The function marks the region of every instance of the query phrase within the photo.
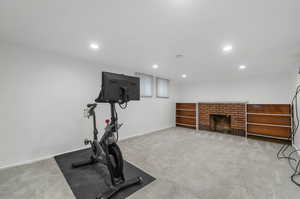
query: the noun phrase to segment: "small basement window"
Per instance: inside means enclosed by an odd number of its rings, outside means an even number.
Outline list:
[[[136,77],[137,75],[140,79],[140,93],[141,97],[152,97],[153,95],[153,86],[154,88],[153,83],[154,83],[153,79],[154,79],[152,75],[145,74],[141,73],[136,73]]]
[[[161,78],[156,78],[156,96],[159,98],[169,98],[169,82],[171,82],[167,79]]]

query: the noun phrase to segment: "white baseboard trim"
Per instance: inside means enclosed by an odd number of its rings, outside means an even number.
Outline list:
[[[157,129],[144,133],[138,133],[128,136],[124,137],[119,140],[122,140],[120,141],[125,140],[141,136],[153,133],[164,130],[171,129],[169,128],[173,128],[176,126],[170,126],[166,127]]]
[[[30,160],[19,162],[0,167],[0,171],[1,170],[9,168],[23,165],[32,164],[32,163],[48,159],[50,159],[56,156],[75,151],[85,149],[90,147],[83,146],[85,147],[82,147],[75,149],[59,153],[53,154],[52,154],[38,158]],[[132,138],[137,137],[144,135],[153,133],[155,132],[164,130],[169,129],[174,127],[175,126],[171,126],[164,128],[160,128],[156,130],[144,133],[138,133],[130,136],[124,137],[120,140],[124,140]]]
[[[0,167],[0,170],[9,168],[14,167],[20,166],[23,165],[32,164],[32,163],[48,159],[50,159],[56,156],[61,155],[65,153],[73,152],[79,150],[85,149],[89,147],[81,147],[79,148],[67,151],[60,153],[53,154],[49,155],[34,159],[25,161],[19,162],[12,164]]]

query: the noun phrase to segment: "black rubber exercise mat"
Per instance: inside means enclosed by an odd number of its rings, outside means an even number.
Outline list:
[[[110,178],[108,170],[104,165],[98,164],[90,165],[74,169],[72,168],[71,163],[90,158],[91,149],[85,149],[61,155],[55,157],[55,159],[74,194],[77,199],[95,199],[101,193],[107,190],[110,183]],[[124,173],[126,179],[134,178],[140,176],[143,178],[143,183],[139,185],[135,185],[123,190],[117,194],[112,197],[112,199],[123,199],[127,197],[150,183],[156,179],[138,168],[126,161],[124,161]]]

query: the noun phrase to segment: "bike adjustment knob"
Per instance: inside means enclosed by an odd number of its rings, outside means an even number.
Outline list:
[[[85,145],[89,145],[90,141],[91,140],[85,139],[84,142]]]

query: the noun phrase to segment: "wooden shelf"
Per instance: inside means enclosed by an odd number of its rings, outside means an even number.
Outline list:
[[[247,107],[247,112],[250,113],[257,113],[274,114],[291,114],[291,112],[290,105],[288,104],[248,104]]]
[[[190,125],[178,123],[176,123],[176,126],[183,127],[191,128],[196,129],[196,126],[194,125]]]
[[[196,111],[193,109],[177,109],[175,110],[188,111]]]
[[[247,104],[247,134],[255,136],[261,136],[271,138],[284,139],[288,139],[291,134],[291,108],[289,104]]]
[[[291,116],[291,114],[273,114],[259,113],[247,113],[247,115],[264,115],[277,116]]]
[[[253,136],[262,137],[274,139],[284,140],[288,140],[288,138],[275,137],[271,136],[257,134],[251,133],[246,133],[250,136]]]
[[[188,116],[176,115],[176,117],[189,118],[194,118],[196,117],[190,116]]]
[[[186,127],[191,128],[196,128],[196,122],[197,124],[196,117],[196,103],[176,103],[176,126]]]

